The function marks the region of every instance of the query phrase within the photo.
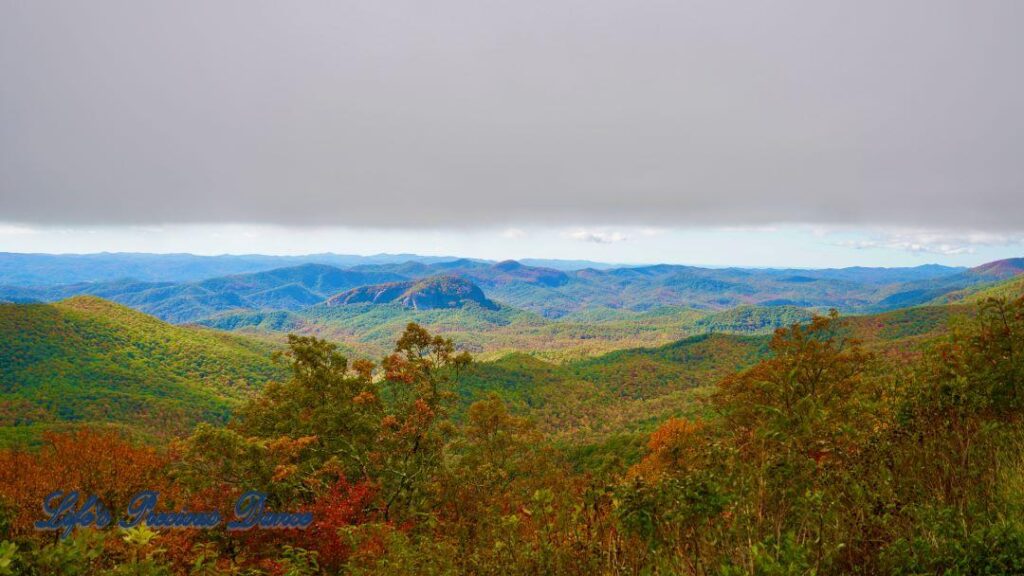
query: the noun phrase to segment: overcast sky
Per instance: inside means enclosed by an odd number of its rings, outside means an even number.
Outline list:
[[[953,255],[983,247],[1016,245],[1024,228],[1024,3],[1019,0],[818,0],[770,2],[577,0],[155,1],[0,0],[0,223],[0,250],[21,248],[32,230],[41,250],[57,241],[46,230],[104,230],[131,243],[140,226],[163,226],[164,232],[230,224],[288,237],[312,226],[342,234],[365,227],[415,239],[421,231],[470,239],[490,231],[493,238],[524,242],[528,235],[561,239],[566,247],[625,245],[652,229],[673,231],[818,227],[859,230],[842,247]],[[912,247],[926,235],[935,250]]]

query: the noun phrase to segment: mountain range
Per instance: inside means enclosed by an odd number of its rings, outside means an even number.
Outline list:
[[[556,319],[604,309],[645,312],[669,305],[706,310],[722,310],[743,305],[767,307],[792,306],[813,309],[836,308],[846,312],[871,312],[923,304],[952,292],[1010,277],[1024,272],[1024,259],[1004,260],[969,269],[929,265],[910,268],[777,269],[707,268],[672,265],[595,269],[561,270],[509,261],[496,263],[465,259],[428,262],[421,259],[398,262],[363,263],[345,268],[311,263],[256,272],[185,281],[149,281],[136,279],[33,286],[26,284],[0,285],[0,300],[16,302],[54,301],[82,294],[104,297],[178,324],[206,320],[226,312],[255,311],[298,311],[330,301],[366,302],[366,294],[358,291],[341,298],[343,292],[383,284],[401,284],[404,292],[418,281],[433,277],[457,277],[475,286],[450,283],[452,291],[483,292],[467,300],[436,287],[432,298],[461,303],[474,300],[490,309],[500,304]]]
[[[129,253],[63,254],[33,254],[0,252],[0,285],[35,286],[50,286],[88,282],[109,282],[129,278],[146,282],[191,282],[219,276],[251,273],[312,263],[344,268],[353,266],[411,262],[434,263],[458,260],[453,256],[426,256],[414,254],[381,254],[366,256],[326,253],[297,256],[251,255],[230,255],[206,256],[183,253],[173,254]],[[589,268],[611,268],[615,265],[584,260],[524,259],[523,264],[567,270]]]
[[[145,282],[131,279],[107,282],[84,283],[32,288],[6,287],[0,288],[0,298],[16,302],[33,301],[54,301],[73,296],[87,294],[115,301],[171,322],[182,323],[196,320],[227,310],[252,309],[297,310],[323,301],[340,292],[354,287],[377,283],[404,280],[406,276],[385,272],[364,272],[344,269],[322,264],[304,264],[261,272],[217,277],[195,282]]]
[[[233,407],[267,382],[285,377],[285,368],[271,361],[271,353],[279,344],[195,326],[177,326],[94,296],[78,296],[52,304],[0,304],[0,444],[33,442],[41,431],[82,423],[122,426],[144,437],[160,438],[186,431],[198,421],[224,422]],[[743,307],[697,316],[666,312],[638,314],[651,323],[650,332],[662,332],[673,322],[690,324],[696,332],[656,346],[629,348],[549,362],[540,351],[559,337],[546,325],[534,326],[540,341],[514,341],[512,351],[472,365],[457,389],[463,406],[492,392],[499,392],[516,412],[532,416],[542,429],[556,438],[582,440],[585,446],[604,441],[612,435],[645,432],[652,423],[700,409],[701,392],[726,375],[754,364],[768,353],[769,327],[806,321],[810,313],[797,308]],[[968,301],[990,294],[1024,295],[1024,277],[1011,279],[946,304],[923,306],[844,318],[840,329],[881,353],[912,354],[919,344],[945,332],[952,318],[972,313]],[[408,305],[397,297],[378,305],[368,301],[317,306],[323,313],[346,312],[387,334],[390,323],[409,319],[390,318],[380,312]],[[642,323],[606,319],[571,324],[572,329],[593,332],[648,328]],[[407,310],[444,322],[460,323],[459,309],[442,307]],[[472,347],[473,322],[452,335],[462,348]],[[488,314],[529,314],[500,308]],[[507,325],[519,329],[531,326],[522,320]],[[780,317],[764,318],[763,312],[784,312]],[[351,357],[361,354],[344,346],[342,351]],[[450,280],[471,287],[466,280]]]
[[[869,314],[915,306],[956,302],[1024,271],[1024,259],[1003,260],[968,269],[929,265],[907,268],[780,269],[711,268],[671,265],[563,270],[513,261],[491,262],[468,259],[405,259],[401,256],[362,257],[349,267],[312,263],[185,281],[147,281],[135,279],[36,286],[0,285],[0,302],[55,302],[81,295],[101,297],[175,324],[192,324],[279,340],[288,332],[329,338],[358,353],[373,356],[383,354],[408,322],[415,322],[456,339],[466,349],[489,358],[520,350],[556,361],[589,357],[625,347],[663,345],[679,339],[707,333],[766,334],[781,326],[807,320],[813,313],[835,308],[846,314]],[[153,255],[97,255],[101,262],[165,257]]]
[[[458,392],[465,404],[495,390],[553,436],[600,442],[609,434],[643,430],[647,424],[700,408],[695,395],[722,376],[753,364],[766,353],[768,338],[776,328],[806,321],[826,307],[845,308],[844,330],[884,353],[907,354],[948,328],[951,318],[969,313],[983,297],[1024,295],[1024,259],[1003,260],[968,269],[927,266],[900,269],[864,268],[810,270],[716,269],[668,265],[599,269],[560,270],[512,261],[451,260],[362,263],[345,268],[313,263],[180,282],[128,280],[36,286],[4,286],[0,298],[22,302],[0,304],[0,443],[24,443],[45,430],[84,422],[118,426],[152,438],[181,433],[200,421],[223,422],[234,407],[268,381],[287,376],[270,358],[287,333],[315,335],[333,341],[350,357],[384,355],[410,321],[451,338],[479,358]]]

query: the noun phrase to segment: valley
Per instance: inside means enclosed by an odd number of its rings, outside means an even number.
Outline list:
[[[288,332],[320,336],[340,343],[359,354],[375,357],[383,354],[405,325],[412,321],[455,339],[467,350],[488,359],[523,350],[554,361],[587,357],[625,347],[662,345],[686,337],[705,333],[770,334],[773,330],[834,308],[845,314],[868,314],[954,299],[1024,272],[1024,259],[1004,260],[968,270],[931,265],[912,268],[778,269],[704,268],[668,265],[609,268],[557,269],[520,263],[416,257],[411,260],[361,263],[345,268],[318,262],[183,282],[155,282],[133,279],[38,286],[0,285],[0,302],[52,302],[78,295],[99,296],[175,324],[195,324],[280,341]]]
[[[628,550],[644,550],[643,531],[628,514],[654,506],[668,514],[695,514],[695,499],[754,498],[747,484],[790,474],[774,491],[838,491],[836,519],[865,509],[855,495],[926,484],[934,473],[916,473],[931,445],[925,439],[948,433],[939,420],[913,411],[950,402],[928,378],[954,378],[995,397],[1019,369],[1015,349],[1024,298],[1023,259],[966,269],[719,270],[672,266],[565,270],[516,264],[453,260],[336,266],[314,263],[179,282],[126,280],[33,286],[3,286],[0,310],[0,504],[7,503],[13,534],[45,566],[54,549],[28,531],[31,505],[56,486],[45,470],[57,468],[77,486],[126,486],[108,499],[155,486],[212,506],[254,485],[294,504],[313,503],[316,537],[285,536],[243,544],[265,555],[280,542],[300,546],[330,570],[361,559],[344,547],[342,535],[365,529],[399,535],[369,551],[377,566],[403,553],[404,538],[391,519],[413,526],[425,515],[454,531],[478,523],[486,542],[504,542],[510,523],[546,522],[539,531],[514,532],[544,564],[549,531],[558,535],[558,554],[571,558],[578,538],[592,538]],[[717,559],[716,539],[736,539],[731,549],[743,549],[742,532],[720,510],[746,512],[730,501],[699,520],[704,554]],[[445,555],[419,551],[440,542],[474,548],[476,537],[418,527],[416,557],[434,563]],[[848,474],[860,479],[815,488],[818,474]],[[487,549],[469,564],[500,566],[500,548]],[[180,574],[192,570],[200,546],[167,555],[186,560]],[[230,571],[253,562],[218,552]],[[911,458],[876,467],[874,446],[883,446],[882,458]],[[837,555],[829,561],[840,567],[860,560]],[[885,537],[898,543],[902,527],[894,524]],[[181,536],[187,544],[208,540],[201,534]],[[956,443],[939,440],[939,456]],[[171,547],[179,536],[159,534]],[[887,466],[907,469],[886,477]]]
[[[751,366],[766,355],[768,338],[776,328],[807,322],[817,310],[788,305],[742,305],[722,309],[664,305],[638,310],[597,305],[554,318],[491,300],[470,277],[494,286],[515,282],[560,286],[561,273],[518,266],[473,266],[474,274],[435,276],[431,264],[404,264],[345,271],[316,263],[240,276],[218,277],[184,285],[162,284],[139,290],[138,282],[61,286],[33,293],[53,297],[81,290],[110,297],[76,295],[53,303],[0,304],[2,426],[6,444],[37,437],[40,431],[84,422],[128,427],[148,437],[165,437],[186,431],[197,422],[224,422],[235,406],[270,381],[287,375],[269,356],[285,346],[285,334],[313,336],[335,342],[349,358],[382,358],[410,322],[451,339],[478,359],[458,389],[463,407],[493,392],[500,393],[514,412],[530,416],[547,435],[575,445],[607,441],[611,436],[642,434],[657,422],[700,410],[702,391],[729,374]],[[846,315],[842,321],[843,332],[886,354],[913,355],[922,343],[946,331],[953,318],[971,315],[972,304],[987,296],[1013,296],[1022,293],[1020,278],[950,290],[927,305],[876,313]],[[250,310],[233,308],[178,325],[164,322],[210,310],[217,298],[265,308]],[[913,271],[867,272],[862,284],[875,286],[914,275]],[[825,276],[850,284],[849,272],[804,271],[807,277]],[[962,286],[964,272],[934,280],[947,287]],[[421,279],[352,285],[404,277],[415,270]],[[465,270],[466,262],[440,264],[443,269]],[[128,305],[163,316],[165,320],[131,309]],[[509,269],[519,280],[508,280]]]

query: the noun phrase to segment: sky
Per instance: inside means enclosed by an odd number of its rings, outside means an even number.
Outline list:
[[[1024,253],[1024,75],[1020,74],[1024,2],[963,0],[718,2],[713,0],[361,1],[182,0],[170,2],[48,0],[0,3],[0,251],[46,252],[343,253],[410,252],[496,258],[539,257],[725,265],[972,264]]]
[[[932,232],[877,230],[801,226],[673,228],[635,227],[549,227],[461,229],[342,228],[313,226],[217,225],[110,226],[88,228],[0,226],[0,251],[22,252],[83,253],[128,251],[160,253],[297,255],[330,252],[342,254],[416,253],[421,255],[466,257],[497,260],[529,258],[580,259],[617,264],[669,263],[710,266],[783,267],[817,268],[853,266],[914,266],[933,263],[968,267],[991,261],[1024,255],[1024,237],[1011,235],[975,234],[936,234]]]

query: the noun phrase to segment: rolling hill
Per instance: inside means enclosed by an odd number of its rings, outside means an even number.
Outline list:
[[[986,298],[1018,298],[1024,295],[1024,276],[1016,276],[993,284],[983,284],[974,286],[942,295],[931,302],[933,304],[944,304],[953,303],[974,304]]]
[[[848,314],[897,310],[953,299],[1024,271],[1023,259],[998,261],[968,270],[929,265],[912,268],[779,269],[715,269],[669,265],[600,269],[560,270],[510,261],[496,263],[466,259],[389,262],[363,263],[346,269],[320,264],[308,264],[188,282],[142,282],[129,280],[44,287],[0,287],[0,301],[54,301],[83,293],[99,296],[175,323],[194,323],[214,328],[280,339],[288,332],[324,336],[372,358],[385,353],[407,322],[416,322],[458,340],[465,348],[487,359],[522,350],[558,361],[589,357],[622,348],[663,345],[682,338],[708,333],[767,334],[777,327],[808,319],[811,313],[835,307]]]
[[[768,354],[769,334],[752,335],[710,333],[688,337],[662,346],[623,349],[597,356],[560,363],[546,362],[533,355],[513,353],[491,361],[476,363],[464,374],[459,389],[464,406],[493,392],[505,398],[514,411],[533,418],[543,430],[570,445],[594,447],[605,442],[631,441],[670,417],[699,415],[704,409],[703,398],[714,384],[726,376],[751,366]],[[841,336],[861,339],[867,349],[883,355],[905,359],[919,355],[923,344],[944,334],[956,318],[974,313],[972,306],[925,306],[870,315],[843,317],[840,322]]]
[[[589,317],[559,320],[508,307],[487,308],[471,298],[457,308],[415,308],[398,297],[420,283],[414,283],[386,303],[361,302],[333,305],[323,304],[299,311],[251,312],[219,316],[216,323],[228,328],[316,334],[351,346],[342,349],[351,356],[385,352],[409,320],[454,338],[465,349],[490,351],[465,373],[458,390],[464,405],[492,391],[505,397],[514,411],[529,416],[554,437],[590,445],[641,432],[668,417],[702,411],[701,398],[710,384],[763,358],[772,328],[808,319],[808,311],[790,307],[743,307],[712,313],[671,307],[642,312],[608,309],[591,312]],[[183,433],[198,421],[224,421],[236,403],[267,381],[284,376],[282,367],[271,363],[270,354],[278,345],[197,327],[178,327],[98,297],[80,296],[53,304],[0,304],[0,443],[28,442],[42,430],[80,423],[120,425],[150,438]],[[847,335],[864,340],[868,347],[885,353],[916,354],[921,343],[944,332],[954,317],[971,313],[972,307],[959,304],[917,307],[842,319]],[[1019,278],[988,289],[991,293],[1021,295]],[[638,341],[660,344],[608,351]],[[446,280],[468,290],[466,280]],[[548,351],[529,355],[520,350]]]
[[[186,283],[121,281],[98,283],[85,283],[43,288],[12,288],[0,289],[0,298],[16,301],[53,301],[83,294],[97,296],[120,303],[170,322],[181,323],[193,321],[228,310],[296,310],[316,304],[341,291],[364,285],[399,280],[405,277],[385,272],[363,272],[347,270],[320,264],[304,264],[298,266],[274,269],[269,271],[212,278],[203,281]]]
[[[557,319],[548,318],[536,313],[507,306],[489,307],[470,300],[454,308],[415,309],[395,301],[383,302],[367,301],[379,288],[363,295],[363,289],[356,289],[349,303],[339,304],[330,302],[295,312],[229,312],[199,322],[207,327],[263,335],[287,332],[315,335],[343,343],[351,349],[372,357],[383,355],[409,322],[419,323],[431,331],[453,338],[465,349],[488,359],[518,350],[558,361],[591,356],[626,347],[661,345],[689,336],[713,332],[744,334],[770,334],[775,328],[808,319],[812,313],[796,307],[746,307],[716,312],[680,307],[662,307],[643,312],[619,309],[602,308],[580,312]],[[397,299],[398,289],[385,296]]]
[[[947,294],[975,288],[1016,277],[1024,273],[1024,258],[1014,258],[987,263],[953,275],[915,281],[895,287],[891,294],[880,300],[872,309],[877,310],[888,310],[919,305],[938,300]]]
[[[970,270],[930,265],[908,268],[851,268],[823,270],[711,268],[669,265],[570,270],[528,265],[517,261],[492,262],[464,259],[438,261],[418,260],[364,263],[347,268],[311,263],[245,274],[237,274],[187,282],[124,280],[41,286],[14,284],[0,286],[0,300],[17,302],[34,301],[55,301],[75,295],[91,294],[115,301],[175,323],[197,322],[230,311],[295,311],[317,305],[345,291],[385,283],[408,283],[439,276],[459,277],[480,287],[487,300],[556,319],[603,309],[644,312],[664,307],[683,307],[717,311],[742,306],[771,307],[787,306],[822,310],[835,307],[845,312],[877,311],[922,304],[951,291],[996,280],[1019,272],[1020,267],[1006,261]],[[55,274],[57,278],[77,273]]]
[[[284,376],[283,369],[270,360],[272,345],[202,328],[177,327],[125,307],[94,297],[81,296],[53,304],[0,304],[0,443],[32,437],[40,430],[64,423],[107,423],[121,425],[148,436],[168,436],[187,431],[198,421],[225,421],[234,405],[268,380]]]
[[[607,308],[644,311],[664,306],[682,306],[713,310],[723,310],[737,306],[790,306],[824,309],[833,307],[850,312],[866,310],[908,282],[931,281],[963,273],[963,269],[932,265],[907,268],[781,269],[704,268],[688,266],[662,265],[567,271],[525,265],[519,262],[508,261],[492,265],[480,261],[457,260],[438,264],[409,266],[402,264],[368,265],[356,267],[362,271],[374,271],[416,276],[424,276],[439,273],[460,275],[475,282],[494,300],[554,319],[597,308]]]

